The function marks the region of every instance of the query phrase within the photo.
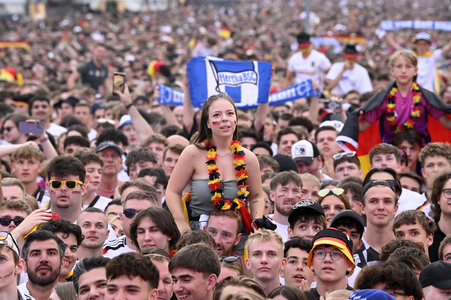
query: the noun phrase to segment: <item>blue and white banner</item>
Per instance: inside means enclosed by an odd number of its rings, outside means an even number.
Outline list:
[[[315,90],[313,89],[311,80],[308,80],[292,86],[288,88],[272,94],[269,97],[269,106],[279,105],[289,101],[293,101],[297,99],[309,97],[316,95],[319,99],[321,93],[319,89]],[[159,85],[160,97],[156,99],[159,103],[168,105],[181,106],[183,105],[183,100],[184,94],[183,92],[167,86],[163,85]],[[258,105],[258,103],[254,105],[249,105],[245,107],[238,107],[241,109],[247,109],[256,108]],[[193,106],[199,108],[202,106],[200,105],[196,105],[195,106],[193,102]]]
[[[312,86],[312,82],[310,79],[297,84],[292,86],[288,88],[275,93],[271,94],[269,98],[269,105],[271,106],[275,105],[279,105],[289,101],[293,101],[297,99],[309,97],[316,95],[319,99],[321,92],[318,90],[314,90]]]
[[[168,105],[181,106],[183,105],[184,92],[161,84],[157,87],[159,88],[160,98],[157,98],[157,102]]]
[[[419,20],[415,21],[411,20],[403,20],[399,21],[383,20],[381,23],[381,29],[387,31],[403,29],[419,29],[424,30],[428,29],[432,30],[451,31],[451,21],[425,21]]]
[[[188,62],[187,67],[191,101],[194,107],[201,107],[208,97],[220,93],[226,93],[233,99],[237,108],[242,109],[255,108],[260,103],[267,103],[269,94],[271,80],[272,64],[268,62],[250,61],[230,61],[212,57],[194,57]]]

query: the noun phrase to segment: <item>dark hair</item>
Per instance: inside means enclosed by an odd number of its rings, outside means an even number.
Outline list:
[[[114,129],[109,129],[111,130],[106,130],[101,133],[100,134],[97,138],[96,142],[96,146],[103,142],[110,141],[111,141],[117,144],[122,143],[122,145],[127,146],[128,146],[128,142],[127,138],[121,131]]]
[[[176,246],[177,251],[178,251],[185,247],[189,245],[200,243],[201,243],[210,247],[213,249],[216,249],[216,244],[213,238],[210,234],[205,231],[201,230],[192,230],[184,233],[180,238]]]
[[[97,268],[106,268],[107,263],[110,261],[110,258],[99,256],[97,257],[88,257],[84,258],[78,262],[75,266],[72,279],[76,293],[78,294],[79,290],[79,279],[81,275],[90,271]]]
[[[275,173],[279,173],[279,171],[280,167],[278,162],[272,157],[267,155],[262,155],[258,157],[257,158],[259,163],[260,169],[264,169],[263,168],[268,166],[272,168],[274,172]]]
[[[395,134],[393,138],[393,144],[398,147],[399,147],[402,142],[405,141],[412,145],[416,145],[422,148],[423,144],[423,139],[422,135],[415,130],[411,129],[407,130],[403,130],[396,133]]]
[[[84,126],[78,118],[72,115],[67,115],[62,119],[61,124],[61,126],[67,128],[75,126]],[[87,133],[87,132],[85,129],[83,133],[78,130],[74,130],[85,136]]]
[[[404,177],[406,177],[415,180],[419,185],[420,189],[420,191],[423,184],[424,183],[422,178],[416,173],[412,172],[403,172],[398,174],[398,178],[400,179]]]
[[[385,284],[384,288],[394,290],[400,290],[404,292],[409,296],[413,296],[415,300],[422,300],[422,290],[419,282],[414,272],[403,263],[399,262],[386,262],[376,265],[368,266],[362,269],[356,279],[354,286],[354,288],[358,290],[363,289],[373,289],[379,283]]]
[[[130,228],[130,233],[131,239],[135,245],[139,248],[137,238],[137,230],[140,223],[143,219],[148,218],[152,221],[159,230],[165,235],[171,238],[169,242],[170,247],[174,249],[180,237],[180,233],[173,217],[171,214],[162,208],[156,207],[151,207],[146,209],[139,212],[133,221]]]
[[[122,204],[120,199],[115,199],[117,200],[113,200],[108,203],[105,208],[104,212],[106,212],[109,207],[113,205],[121,206],[122,208]]]
[[[202,273],[204,276],[204,278],[212,274],[219,276],[221,268],[218,255],[215,250],[204,244],[198,243],[196,244],[188,245],[179,250],[172,258],[169,264],[169,270],[172,274],[175,268],[184,268],[198,272]]]
[[[158,288],[159,280],[159,272],[156,266],[147,258],[142,254],[138,252],[131,252],[125,253],[115,257],[108,262],[106,266],[106,270],[107,280],[113,280],[124,275],[128,277],[135,276],[135,277],[139,276],[143,280],[149,283],[152,289]]]
[[[269,293],[268,298],[272,299],[273,298],[279,295],[280,295],[287,299],[288,300],[307,300],[307,299],[304,293],[298,287],[287,285],[281,285],[276,288]]]
[[[289,126],[302,126],[306,128],[309,134],[313,129],[314,127],[313,123],[307,118],[305,117],[300,116],[302,117],[298,117],[292,118],[289,122]]]
[[[251,149],[249,149],[253,152],[256,148],[263,148],[269,152],[269,156],[271,157],[273,156],[273,152],[269,144],[265,142],[257,142],[256,144],[252,145]]]
[[[212,104],[219,99],[223,99],[229,101],[232,105],[234,109],[235,114],[237,117],[237,110],[233,100],[230,96],[224,93],[218,93],[220,94],[210,96],[203,105],[200,122],[199,125],[198,134],[193,143],[203,145],[205,140],[211,140],[212,136],[211,129],[207,126],[209,118],[209,110]],[[233,140],[238,140],[238,127],[236,127],[233,136]]]
[[[343,156],[338,159],[334,159],[333,162],[333,166],[334,170],[336,169],[338,165],[344,162],[347,162],[352,163],[357,165],[358,169],[361,169],[361,166],[360,161],[356,155],[352,156],[343,155]]]
[[[68,136],[64,141],[64,150],[70,145],[77,145],[82,147],[89,148],[89,142],[86,138],[79,136]]]
[[[142,161],[149,162],[153,163],[155,166],[158,162],[156,155],[149,149],[147,148],[138,148],[128,153],[126,159],[125,164],[127,169],[127,173],[129,173],[129,170],[131,165]]]
[[[431,195],[431,212],[430,214],[437,223],[440,220],[441,212],[440,204],[438,203],[439,201],[445,185],[451,178],[451,173],[450,171],[446,171],[435,178]]]
[[[86,139],[88,139],[88,130],[86,126],[82,124],[74,124],[66,127],[68,127],[67,133],[69,133],[71,131],[75,131],[79,133]]]
[[[261,141],[261,137],[260,136],[254,129],[248,128],[247,129],[241,130],[240,129],[239,136],[240,141],[243,138],[253,138],[257,142]]]
[[[47,102],[50,107],[50,99],[43,95],[37,95],[33,97],[32,98],[29,102],[29,106],[28,111],[29,115],[32,116],[31,110],[32,110],[34,102],[39,101],[43,101]]]
[[[297,137],[298,141],[303,139],[302,138],[301,134],[299,134],[299,131],[297,131],[294,129],[290,127],[287,127],[280,130],[277,135],[276,142],[278,146],[283,135],[293,134]]]
[[[344,181],[346,180],[341,180],[337,187],[341,188],[345,190],[345,194],[348,190],[349,191],[353,194],[353,196],[359,197],[358,198],[359,203],[362,203],[361,193],[362,193],[363,188],[362,184],[355,181],[350,180]],[[357,178],[359,177],[352,176],[350,177],[348,177],[348,179],[353,177]],[[355,201],[352,199],[348,199],[351,204],[351,201]],[[360,181],[362,181],[361,178]]]
[[[86,173],[83,164],[76,158],[72,156],[57,156],[51,160],[48,166],[47,171],[47,178],[49,181],[52,176],[59,177],[64,177],[72,175],[79,177],[80,181],[84,182]]]
[[[230,286],[245,287],[250,289],[254,291],[258,294],[266,298],[266,294],[260,284],[255,281],[252,279],[246,276],[241,275],[241,276],[236,277],[232,276],[229,276],[225,278],[216,285],[214,292],[213,299],[215,300],[219,300],[221,297],[223,290],[226,286]]]
[[[388,259],[391,254],[397,249],[403,247],[409,247],[417,249],[424,252],[425,250],[423,244],[418,242],[414,242],[410,240],[400,240],[396,239],[390,241],[381,248],[380,257],[380,261],[384,262]]]
[[[416,248],[405,246],[398,248],[391,254],[387,260],[387,262],[400,262],[405,264],[414,271],[416,270],[420,271],[426,266],[431,263],[428,257],[425,252]]]
[[[288,253],[289,249],[294,248],[298,248],[309,253],[311,250],[313,245],[311,241],[307,240],[298,237],[294,237],[284,243],[284,257],[287,258]]]
[[[64,257],[65,253],[66,246],[64,242],[60,239],[52,232],[45,230],[36,230],[31,233],[26,237],[25,242],[22,249],[22,257],[27,263],[27,257],[30,249],[29,248],[32,242],[35,241],[40,241],[55,240],[58,246],[60,257],[61,260]]]
[[[275,190],[279,184],[281,185],[285,185],[291,182],[295,183],[295,184],[301,188],[303,187],[302,181],[298,173],[294,171],[285,171],[277,174],[271,181],[270,185],[270,189],[271,191],[275,191]]]
[[[82,242],[84,238],[82,234],[81,227],[78,225],[62,219],[56,220],[51,219],[51,220],[46,223],[41,223],[43,224],[38,225],[38,230],[46,230],[55,233],[62,233],[66,235],[73,234],[76,238],[78,247]]]
[[[402,212],[396,216],[393,222],[392,228],[395,233],[396,229],[405,224],[412,225],[418,223],[425,231],[427,236],[434,235],[436,228],[436,224],[428,217],[426,215],[423,211],[417,210],[407,210]],[[427,244],[423,246],[428,246]]]
[[[103,168],[104,163],[102,159],[100,158],[98,154],[91,152],[75,152],[77,153],[73,156],[80,160],[83,165],[85,166],[91,163],[97,163],[101,165]]]
[[[168,179],[166,175],[165,174],[163,169],[158,167],[153,167],[155,168],[145,168],[140,171],[138,175],[138,178],[142,178],[146,176],[154,177],[156,178],[155,185],[160,184],[162,185],[164,189],[166,189],[168,184]]]
[[[375,173],[388,173],[393,177],[394,183],[394,189],[396,193],[396,200],[395,204],[397,204],[398,199],[402,192],[402,187],[397,174],[395,170],[394,170],[390,168],[384,167],[382,168],[374,168],[369,171],[365,177],[365,178],[362,185],[363,187],[371,180],[371,176]],[[365,204],[363,200],[363,196],[362,199],[362,203]]]
[[[4,166],[7,173],[11,173],[11,168],[9,164],[6,160],[0,158],[0,165],[3,165]]]
[[[316,145],[318,142],[318,136],[320,132],[325,131],[334,131],[338,137],[338,131],[335,127],[331,126],[323,126],[318,128],[317,128],[315,132],[315,141]]]
[[[339,226],[343,226],[351,229],[354,228],[358,231],[359,235],[359,240],[362,239],[363,234],[364,232],[364,228],[361,223],[358,222],[358,221],[351,217],[342,217],[333,222],[333,227],[338,228]]]

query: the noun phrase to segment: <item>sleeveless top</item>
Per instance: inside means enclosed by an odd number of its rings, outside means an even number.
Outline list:
[[[190,209],[190,213],[192,217],[197,217],[203,214],[209,215],[213,208],[213,203],[211,200],[211,196],[212,196],[210,188],[208,187],[208,183],[209,179],[195,179],[190,181],[191,194]],[[236,180],[229,180],[225,181],[220,181],[221,185],[223,188],[223,194],[225,199],[232,200],[237,197],[238,190]]]

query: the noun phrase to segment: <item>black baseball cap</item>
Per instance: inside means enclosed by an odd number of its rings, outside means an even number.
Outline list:
[[[431,286],[435,287],[439,289],[451,289],[451,264],[443,261],[436,261],[424,267],[421,272],[419,278],[420,283],[423,288]]]
[[[99,144],[96,149],[96,153],[97,153],[106,149],[111,148],[112,148],[118,152],[121,157],[123,154],[122,150],[121,149],[118,145],[111,141],[107,141]]]
[[[344,210],[335,215],[331,222],[330,227],[332,227],[337,228],[337,224],[339,220],[343,220],[345,218],[349,218],[355,220],[359,227],[359,229],[358,227],[359,232],[363,233],[365,225],[363,219],[360,215],[355,212],[351,210]]]
[[[317,203],[313,201],[309,200],[301,200],[293,206],[289,213],[288,220],[290,224],[291,224],[295,223],[297,219],[298,221],[299,216],[306,215],[321,215],[325,216],[325,214],[321,206]]]

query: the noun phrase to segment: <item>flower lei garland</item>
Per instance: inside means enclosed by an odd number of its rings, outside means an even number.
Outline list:
[[[239,210],[246,207],[245,206],[249,192],[247,189],[249,186],[245,184],[245,181],[248,177],[247,172],[245,169],[245,164],[243,160],[245,155],[244,151],[241,150],[241,144],[239,141],[233,140],[231,144],[230,148],[234,154],[234,159],[233,163],[235,166],[237,180],[238,196],[232,201],[224,199],[223,192],[220,182],[218,168],[215,162],[217,158],[216,148],[210,140],[209,144],[206,140],[207,152],[207,168],[209,175],[209,180],[208,185],[211,191],[212,196],[211,199],[213,202],[215,208],[219,210]]]
[[[421,97],[421,93],[417,83],[412,81],[413,97],[413,105],[411,113],[408,120],[402,124],[398,124],[396,120],[395,112],[396,102],[396,93],[398,90],[396,84],[393,87],[388,94],[388,102],[386,106],[386,119],[392,131],[396,133],[404,130],[413,128],[416,120],[420,117]]]

